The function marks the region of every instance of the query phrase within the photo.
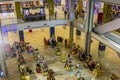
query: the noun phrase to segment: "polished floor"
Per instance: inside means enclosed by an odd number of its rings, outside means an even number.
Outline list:
[[[39,29],[35,29],[31,34],[28,30],[24,31],[25,41],[30,43],[34,48],[39,48],[40,54],[43,55],[44,55],[48,62],[49,67],[55,71],[55,72],[59,74],[59,75],[56,76],[56,80],[74,80],[74,76],[75,70],[71,72],[67,72],[64,68],[64,64],[59,61],[60,58],[56,56],[55,55],[55,49],[54,49],[50,47],[44,47],[43,39],[45,36],[48,40],[49,36],[49,28],[43,28]],[[106,49],[103,57],[102,58],[98,57],[98,41],[92,38],[93,42],[91,45],[91,53],[95,61],[99,61],[102,64],[104,69],[105,69],[104,74],[104,75],[97,79],[94,80],[107,80],[109,75],[108,73],[114,73],[118,75],[116,76],[120,76],[119,74],[120,72],[120,66],[119,61],[120,63],[120,59],[117,55],[116,52],[111,49],[108,46]],[[19,77],[19,74],[17,66],[18,62],[17,63],[17,58],[14,58],[7,60],[7,64],[9,73],[8,79],[6,80],[16,80],[17,77]],[[62,26],[56,26],[55,29],[55,34],[56,38],[58,36],[64,37],[62,38],[67,39],[69,38],[69,26],[65,26],[67,27],[65,28]],[[83,49],[84,47],[84,33],[82,33],[79,37],[75,35],[76,31],[76,29],[74,29],[74,42],[78,45],[80,45]],[[34,60],[32,55],[25,53],[23,54],[28,65],[30,65],[33,71],[34,70],[35,72],[35,60]],[[83,69],[82,71],[84,76],[88,78],[85,80],[93,80],[90,78],[93,78],[92,72],[89,71],[89,69]],[[20,39],[14,36],[18,36],[18,33],[9,32],[9,35],[6,37],[12,37],[8,39],[10,40],[11,38],[11,42],[15,40],[19,40]],[[34,80],[41,80],[46,80],[46,77],[44,77],[40,74],[36,74],[37,78],[37,79]],[[63,43],[61,49],[65,51],[68,55],[69,52],[69,49],[65,49],[64,46],[64,44]],[[74,64],[79,63],[79,62],[73,55],[74,59]],[[19,80],[18,78],[17,80]],[[13,36],[10,36],[11,35]],[[61,74],[63,75],[60,75]]]
[[[45,56],[49,64],[48,64],[50,68],[54,70],[55,72],[59,74],[59,75],[56,75],[56,80],[74,80],[74,71],[72,72],[67,72],[64,68],[64,64],[63,64],[59,61],[59,57],[55,56],[55,49],[54,49],[50,47],[44,47],[43,38],[46,37],[48,39],[50,35],[50,31],[49,28],[41,28],[39,29],[33,29],[33,32],[31,33],[27,30],[24,31],[24,37],[26,42],[30,42],[31,45],[35,48],[39,48],[40,54]],[[92,74],[88,69],[83,69],[82,72],[83,72],[82,75],[88,78],[85,80],[108,80],[108,73],[115,73],[119,78],[120,76],[120,58],[115,51],[108,47],[106,49],[103,57],[99,57],[98,54],[98,49],[99,41],[95,40],[97,39],[92,38],[93,42],[92,44],[91,42],[91,48],[90,53],[95,61],[99,61],[103,66],[104,70],[104,75],[97,79],[93,79],[94,76]],[[11,58],[13,59],[6,60],[9,73],[8,77],[7,75],[7,80],[19,80],[19,74],[17,64],[18,66],[17,58]],[[62,38],[67,39],[69,38],[69,26],[66,26],[65,28],[62,26],[56,26],[55,29],[55,34],[56,38],[58,36],[64,37]],[[8,32],[8,35],[4,36],[4,41],[5,43],[9,43],[11,44],[15,41],[19,41],[19,37],[18,32]],[[31,66],[32,70],[36,71],[35,70],[35,65],[36,61],[34,60],[32,55],[25,53],[23,53],[23,54],[28,65]],[[74,29],[74,42],[78,45],[80,45],[84,50],[84,33],[82,33],[80,37],[76,36],[76,29]],[[37,79],[31,79],[34,80],[46,80],[46,77],[44,77],[40,74],[37,74],[36,72],[35,76],[37,76]],[[69,53],[69,49],[65,49],[64,47],[60,47],[68,54]],[[73,55],[74,59],[74,64],[78,63],[79,62]],[[13,15],[12,18],[14,15],[14,13],[9,15]],[[60,75],[61,73],[63,75]],[[63,43],[62,46],[64,45]]]

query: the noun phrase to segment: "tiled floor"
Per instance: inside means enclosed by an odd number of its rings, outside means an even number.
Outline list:
[[[40,29],[34,29],[32,33],[31,32],[30,34],[28,30],[24,31],[24,35],[25,39],[26,42],[30,42],[32,46],[39,49],[41,55],[44,55],[47,60],[49,64],[49,67],[55,71],[56,72],[64,74],[63,73],[63,72],[67,74],[65,75],[58,75],[56,76],[56,80],[74,80],[73,77],[73,73],[67,73],[64,68],[64,64],[60,63],[59,61],[59,57],[55,56],[54,53],[55,50],[49,47],[47,48],[44,47],[43,39],[45,36],[48,40],[50,34],[49,29],[50,28],[42,28]],[[111,72],[116,73],[119,78],[120,76],[120,59],[117,55],[116,52],[108,47],[106,49],[104,55],[104,57],[100,58],[99,59],[97,52],[98,54],[98,46],[99,42],[97,40],[93,39],[93,43],[91,45],[91,52],[90,52],[92,55],[94,60],[97,61],[101,62],[104,67],[104,69],[105,67],[107,72]],[[7,63],[9,74],[7,78],[7,80],[19,80],[19,76],[17,64],[18,64],[17,59],[18,58],[14,58],[7,60]],[[65,40],[65,38],[68,39],[69,37],[69,26],[67,26],[65,30],[63,27],[58,26],[56,27],[55,28],[55,36],[62,36]],[[19,39],[18,32],[14,33],[15,32],[9,32],[7,36],[4,36],[4,42],[7,43],[13,43],[13,41],[19,41]],[[35,63],[37,63],[33,59],[32,55],[24,53],[25,61],[26,59],[27,64],[29,64],[34,71],[35,69]],[[75,43],[80,45],[83,49],[84,47],[84,34],[83,32],[79,38],[75,35],[76,31],[74,29],[74,41]],[[91,77],[93,77],[92,72],[91,72],[87,69],[85,69],[82,71],[84,76]],[[36,74],[36,76],[39,78],[35,80],[46,80],[46,77],[44,77],[40,74]],[[107,80],[107,75],[104,75],[97,80]],[[69,54],[69,50],[67,49],[62,48],[62,50],[65,50],[67,54],[68,52]],[[74,64],[78,62],[79,61],[75,59],[74,62]],[[52,59],[51,57],[52,55]]]

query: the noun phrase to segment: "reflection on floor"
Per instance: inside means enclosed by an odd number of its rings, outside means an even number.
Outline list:
[[[74,80],[73,77],[74,79],[73,75],[74,71],[68,73],[64,68],[64,64],[59,61],[59,57],[55,56],[55,49],[53,49],[50,47],[45,48],[43,44],[43,39],[45,36],[48,40],[49,36],[49,28],[42,28],[38,29],[32,30],[34,31],[30,33],[28,30],[24,31],[24,35],[25,39],[26,42],[30,42],[32,46],[39,49],[41,55],[44,55],[47,60],[49,64],[49,67],[55,71],[55,72],[62,73],[62,75],[58,75],[56,76],[56,80]],[[97,52],[98,54],[98,46],[99,42],[96,40],[92,38],[93,42],[92,44],[91,42],[91,54],[93,58],[95,61],[99,61],[103,66],[106,70],[105,74],[101,77],[98,79],[93,79],[96,80],[107,80],[108,78],[108,73],[111,72],[115,73],[116,74],[120,77],[119,75],[120,73],[120,59],[117,55],[115,51],[114,51],[108,47],[106,49],[104,55],[104,57],[100,58],[99,59]],[[17,67],[18,61],[17,63],[17,58],[12,58],[14,59],[7,60],[7,64],[9,73],[8,80],[17,80],[15,79],[19,80],[18,77],[19,79],[18,65]],[[63,27],[58,26],[56,27],[55,28],[55,37],[60,36],[67,39],[69,38],[69,26]],[[82,33],[80,37],[76,36],[76,29],[74,29],[74,42],[78,45],[80,45],[83,49],[84,47],[84,33]],[[33,59],[32,55],[28,54],[25,53],[24,56],[26,61],[28,65],[30,65],[33,70],[35,71],[35,63],[36,63]],[[19,40],[17,31],[16,33],[10,32],[8,35],[8,39],[5,41],[9,42],[13,42],[15,40]],[[90,80],[92,79],[89,79],[93,77],[92,72],[91,72],[87,69],[83,69],[82,73],[84,77],[88,77],[90,78],[85,80]],[[36,74],[37,78],[39,78],[35,80],[46,80],[46,77],[44,77],[40,74]],[[64,49],[66,53],[69,54],[69,49],[65,49],[64,47],[61,47],[63,51]],[[73,63],[75,64],[79,62],[75,57]],[[14,37],[17,36],[16,38]]]

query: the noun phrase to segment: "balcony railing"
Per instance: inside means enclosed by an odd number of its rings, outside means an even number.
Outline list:
[[[38,20],[32,19],[34,20],[24,21],[24,20],[19,18],[19,19],[15,17],[11,18],[9,18],[1,19],[1,26],[7,25],[14,24],[24,23],[34,21],[39,21],[50,20],[49,15],[48,13],[46,16],[45,14],[45,19],[43,20]],[[65,18],[63,13],[58,13],[56,19],[57,20],[64,20]],[[55,18],[54,17],[54,19],[55,19]]]
[[[11,18],[7,18],[1,19],[1,26],[9,25],[14,24],[24,23],[29,22],[39,21],[43,21],[48,20],[46,21],[50,20],[50,17],[48,13],[46,16],[45,14],[45,19],[37,20],[38,19],[33,19],[26,21],[22,20],[24,19],[19,18],[19,19],[16,17]],[[55,19],[55,15],[54,18],[54,20],[59,20],[65,20],[65,16],[64,13],[58,13],[56,19]],[[77,22],[85,25],[85,20],[84,20],[80,17],[78,15],[78,19],[74,21],[78,21]],[[66,20],[69,20],[68,16],[66,16]],[[52,20],[53,20],[53,19],[52,18]]]

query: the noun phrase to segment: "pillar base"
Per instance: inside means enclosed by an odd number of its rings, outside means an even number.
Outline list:
[[[49,19],[50,20],[54,20],[54,16],[50,16]]]

